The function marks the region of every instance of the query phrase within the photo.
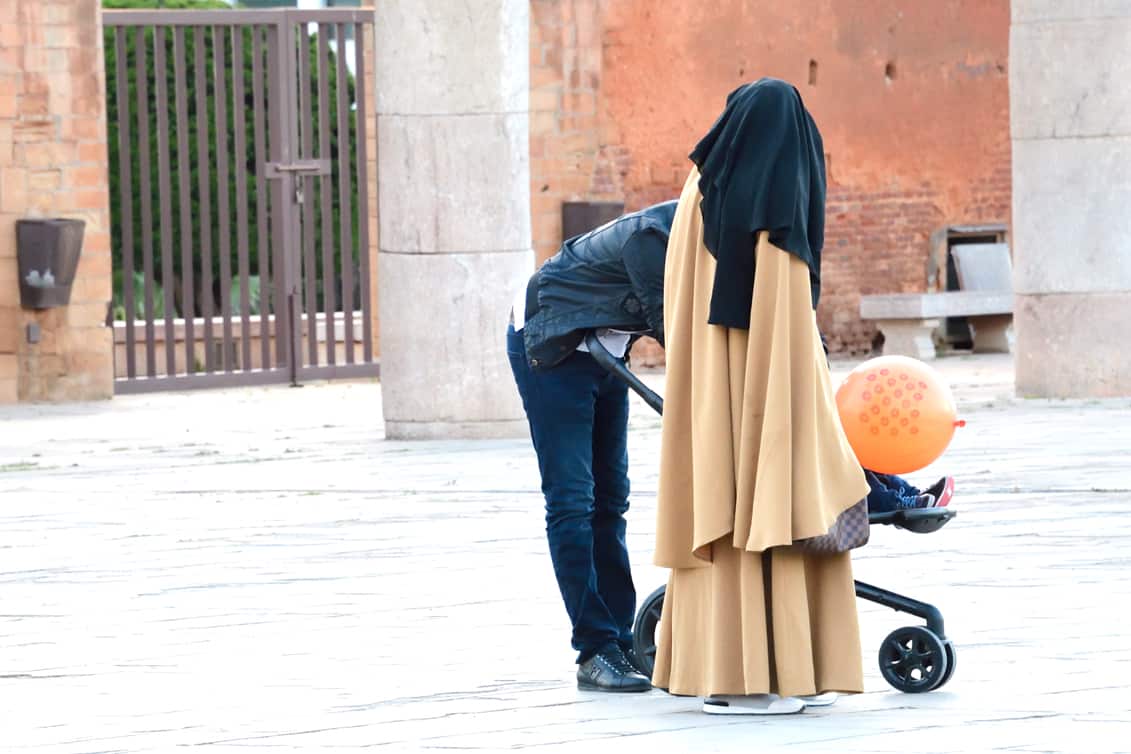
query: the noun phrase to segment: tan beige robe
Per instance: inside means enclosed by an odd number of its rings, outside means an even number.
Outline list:
[[[690,695],[776,693],[791,695],[862,691],[861,652],[850,555],[807,556],[790,547],[793,541],[826,533],[839,514],[869,493],[866,479],[846,440],[836,412],[831,383],[812,308],[807,264],[760,237],[756,249],[756,271],[749,331],[707,324],[715,261],[703,244],[697,170],[693,170],[684,187],[669,242],[665,278],[666,377],[655,564],[672,569],[661,621],[653,683],[674,693]]]

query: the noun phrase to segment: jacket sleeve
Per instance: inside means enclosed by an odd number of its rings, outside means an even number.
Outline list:
[[[651,335],[664,345],[663,291],[664,279],[664,267],[668,240],[666,236],[654,228],[644,228],[632,235],[623,250],[624,264],[633,289],[642,306],[646,322],[651,331]]]

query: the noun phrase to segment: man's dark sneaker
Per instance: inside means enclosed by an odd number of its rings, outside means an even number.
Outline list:
[[[651,690],[651,682],[634,668],[618,645],[613,645],[598,652],[579,666],[577,674],[578,687],[582,689],[610,692],[641,692]]]
[[[625,656],[634,669],[641,674],[649,678],[650,672],[642,659],[633,649],[621,647]]]

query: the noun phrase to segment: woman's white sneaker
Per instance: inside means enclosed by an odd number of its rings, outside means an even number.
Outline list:
[[[835,692],[827,692],[821,694],[810,696],[803,696],[797,697],[804,702],[807,707],[825,707],[833,705],[839,699],[839,694]]]
[[[754,695],[716,695],[705,698],[703,705],[703,711],[708,714],[725,715],[780,715],[801,713],[805,708],[805,703],[797,697],[784,697],[774,694],[758,694]]]

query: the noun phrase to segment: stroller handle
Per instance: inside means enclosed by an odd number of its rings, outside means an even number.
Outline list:
[[[663,400],[660,395],[645,385],[626,365],[623,359],[619,359],[613,356],[600,341],[595,332],[589,331],[586,335],[584,341],[592,357],[603,367],[625,383],[644,400],[646,404],[658,413],[662,415],[663,407]]]

